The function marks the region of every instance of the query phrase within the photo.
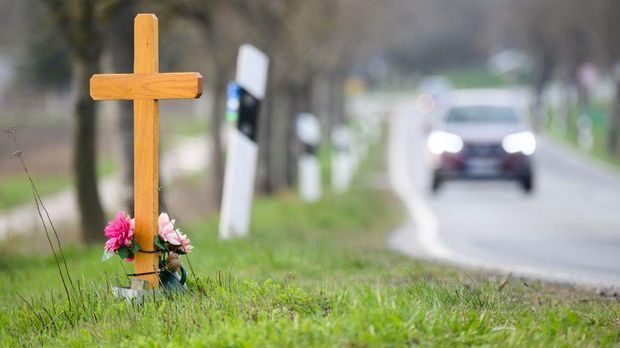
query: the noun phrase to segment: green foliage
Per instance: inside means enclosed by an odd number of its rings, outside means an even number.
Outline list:
[[[162,129],[172,129],[172,133],[184,136],[191,137],[202,136],[208,132],[208,126],[206,117],[200,117],[198,118],[190,114],[174,114],[173,116],[167,117],[170,115],[163,116],[160,121]]]
[[[133,249],[134,248],[130,249],[127,247],[121,247],[121,248],[117,250],[117,252],[121,259],[129,259],[134,257]]]
[[[159,238],[155,238],[154,241],[155,246],[160,250],[167,250],[167,248],[164,242],[162,242]],[[137,242],[135,240],[134,242],[134,246],[135,248],[134,253],[141,249],[140,248]]]

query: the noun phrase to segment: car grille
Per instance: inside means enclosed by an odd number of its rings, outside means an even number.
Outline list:
[[[479,156],[483,157],[500,155],[505,154],[501,144],[464,144],[463,154],[469,156]]]

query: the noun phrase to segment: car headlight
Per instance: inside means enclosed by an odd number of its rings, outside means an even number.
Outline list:
[[[457,153],[461,151],[463,147],[463,142],[461,138],[457,135],[451,133],[440,131],[435,131],[429,135],[427,143],[429,151],[434,154],[439,155],[445,152],[453,153]]]
[[[531,132],[525,131],[506,136],[503,140],[502,145],[503,149],[508,153],[516,153],[520,152],[526,155],[531,155],[535,152],[536,146],[536,140],[534,135]]]

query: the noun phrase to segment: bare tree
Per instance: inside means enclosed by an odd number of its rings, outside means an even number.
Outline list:
[[[607,132],[607,151],[613,155],[620,155],[620,79],[615,73],[617,63],[620,58],[620,49],[617,44],[620,40],[620,28],[617,24],[617,20],[620,16],[620,2],[613,0],[594,0],[590,1],[568,0],[525,0],[515,3],[514,19],[512,29],[522,37],[526,48],[534,59],[534,82],[536,95],[540,96],[546,82],[556,75],[568,87],[575,88],[578,93],[577,105],[581,111],[589,105],[589,97],[586,89],[577,77],[579,67],[584,63],[592,60],[615,77],[617,93],[609,120]],[[568,105],[572,102],[567,100],[564,104]]]
[[[327,135],[333,124],[345,122],[344,106],[345,102],[344,82],[355,68],[363,67],[372,57],[394,47],[395,33],[405,33],[409,43],[416,36],[407,29],[412,18],[399,16],[404,8],[410,13],[417,8],[409,1],[379,2],[368,0],[319,0],[313,1],[291,0],[217,0],[213,1],[181,0],[167,2],[168,6],[180,17],[192,19],[203,31],[210,53],[211,69],[209,73],[214,100],[210,130],[213,143],[214,183],[219,189],[214,198],[219,202],[223,175],[222,151],[220,147],[220,121],[224,112],[225,84],[231,76],[236,48],[243,42],[252,43],[267,53],[271,60],[266,102],[262,111],[259,132],[259,157],[258,188],[264,192],[273,192],[290,188],[294,184],[297,154],[294,120],[298,113],[304,111],[320,111]],[[447,3],[435,8],[430,0],[415,0],[441,14]],[[313,100],[320,100],[312,94],[322,94],[321,105],[315,105]],[[444,16],[444,23],[450,23],[450,16]],[[471,10],[472,17],[477,11]]]
[[[109,48],[113,68],[115,72],[128,72],[133,71],[133,59],[132,55],[127,53],[133,51],[133,19],[135,15],[135,10],[133,4],[129,4],[118,10],[120,11],[111,20],[106,37],[107,45]],[[121,159],[120,163],[121,179],[121,183],[126,194],[124,198],[124,205],[128,212],[132,212],[134,203],[133,190],[133,172],[134,168],[133,135],[133,106],[131,101],[117,101],[118,105],[118,131],[120,135]]]
[[[210,117],[210,135],[213,146],[211,154],[213,177],[210,182],[213,202],[219,206],[222,192],[224,167],[223,152],[221,144],[221,121],[224,115],[226,86],[233,72],[237,49],[241,43],[248,42],[253,43],[265,51],[273,60],[273,53],[281,39],[284,28],[285,19],[291,8],[301,1],[251,1],[239,0],[227,1],[223,0],[215,1],[183,0],[185,1],[170,1],[165,4],[171,11],[180,17],[192,20],[201,28],[210,53],[209,78],[205,79],[210,83],[209,89],[213,96],[213,105]],[[280,135],[279,131],[272,132],[270,128],[275,118],[269,108],[273,105],[284,105],[273,101],[269,101],[261,117],[259,139],[262,164],[266,158],[271,159],[266,163],[273,164],[271,153],[272,136]],[[277,177],[270,174],[265,177],[272,181]],[[273,74],[270,74],[270,88],[273,84]],[[271,164],[267,171],[271,171]]]
[[[221,129],[226,107],[226,87],[233,72],[236,54],[240,40],[235,36],[239,32],[235,27],[234,1],[218,0],[208,1],[190,0],[166,1],[165,6],[172,14],[184,19],[191,20],[201,29],[205,42],[209,47],[209,55],[208,76],[205,80],[212,95],[213,103],[209,118],[209,129],[211,141],[210,161],[213,175],[209,179],[209,189],[212,203],[216,208],[221,204],[224,176],[224,158]]]
[[[84,241],[89,242],[98,241],[103,238],[100,232],[105,222],[97,186],[96,161],[96,142],[97,108],[89,94],[89,80],[92,75],[100,72],[101,65],[100,61],[103,50],[103,29],[116,12],[129,2],[121,0],[108,0],[104,1],[86,0],[77,1],[69,0],[43,0],[47,5],[71,51],[71,65],[73,76],[73,86],[75,93],[74,111],[76,119],[74,149],[74,168],[82,234]]]

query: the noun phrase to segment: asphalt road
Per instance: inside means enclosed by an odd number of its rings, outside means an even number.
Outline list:
[[[412,219],[395,233],[390,242],[393,247],[413,255],[424,255],[467,266],[495,269],[519,275],[585,284],[620,287],[620,177],[616,172],[548,140],[541,139],[535,156],[536,188],[534,194],[526,195],[515,182],[447,182],[436,196],[431,193],[423,124],[424,116],[416,113],[413,103],[403,102],[394,107],[391,119],[389,154],[391,185],[405,202]]]

